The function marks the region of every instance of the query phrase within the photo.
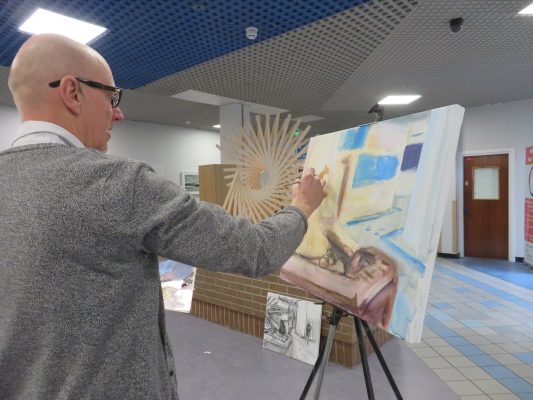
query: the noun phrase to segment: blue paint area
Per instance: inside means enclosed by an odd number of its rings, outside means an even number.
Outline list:
[[[346,151],[363,148],[365,144],[368,134],[369,129],[369,125],[363,125],[358,127],[349,129],[345,132],[339,145],[339,151]]]
[[[395,335],[405,336],[407,332],[408,326],[411,323],[414,313],[411,300],[402,292],[398,291],[395,298],[394,307],[394,311],[391,320],[389,324],[389,328]]]
[[[408,253],[392,241],[392,238],[401,234],[403,230],[399,229],[388,233],[382,236],[381,235],[381,239],[395,254],[395,255],[400,257],[410,266],[414,267],[420,275],[424,274],[426,268],[424,264],[420,260],[413,256]]]
[[[126,88],[135,88],[207,61],[266,40],[276,36],[363,4],[368,0],[199,0],[184,1],[88,0],[27,0],[23,1],[7,0],[0,3],[0,65],[10,66],[17,50],[29,36],[16,28],[39,7],[108,28],[107,32],[90,45],[106,58],[114,73],[116,85]],[[248,40],[245,35],[246,26],[255,26],[259,28],[258,36],[255,41]]]
[[[351,226],[370,221],[375,220],[384,216],[386,216],[403,211],[399,208],[393,208],[389,210],[388,211],[369,215],[358,218],[347,222],[346,225]],[[366,229],[370,230],[369,228]]]
[[[399,162],[396,156],[376,156],[369,154],[361,154],[358,159],[356,168],[352,184],[352,188],[356,188],[369,185],[377,182],[392,179],[396,174]]]
[[[486,259],[481,259],[465,257],[454,261],[464,266],[490,275],[508,282],[518,285],[527,289],[533,290],[533,269],[522,263],[516,262],[510,262],[502,260]]]
[[[419,163],[421,153],[423,145],[422,143],[413,144],[407,145],[404,151],[401,167],[401,171],[412,170],[416,170]]]

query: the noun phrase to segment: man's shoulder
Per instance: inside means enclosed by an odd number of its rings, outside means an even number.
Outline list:
[[[134,170],[145,169],[153,170],[149,165],[141,161],[134,160],[119,156],[107,154],[95,149],[84,149],[83,156],[87,158],[88,161],[99,161],[106,164],[112,164],[119,166],[119,164],[122,168]]]

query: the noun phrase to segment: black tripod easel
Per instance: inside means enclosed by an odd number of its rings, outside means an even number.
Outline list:
[[[366,321],[363,321],[354,315],[350,314],[345,314],[342,310],[335,306],[333,306],[332,314],[329,320],[329,326],[327,339],[322,345],[316,362],[300,397],[300,400],[305,400],[309,390],[318,371],[319,374],[313,400],[318,400],[320,395],[321,386],[325,371],[331,351],[334,337],[336,329],[343,315],[349,315],[353,316],[355,325],[358,343],[364,375],[368,400],[375,400],[373,388],[363,336],[363,328],[367,336],[396,397],[397,400],[403,400],[403,399],[385,360]]]

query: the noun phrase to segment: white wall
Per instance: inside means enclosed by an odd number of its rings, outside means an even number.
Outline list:
[[[220,164],[220,150],[215,146],[221,142],[219,133],[165,125],[128,121],[124,121],[115,125],[112,131],[112,137],[109,143],[108,154],[116,155],[146,162],[159,172],[163,171],[165,178],[180,184],[180,172],[198,172],[198,165],[213,164]]]
[[[510,195],[510,234],[512,239],[511,248],[511,258],[524,256],[524,210],[525,184],[525,151],[526,147],[533,145],[533,99],[470,108],[466,110],[458,148],[457,169],[458,223],[460,247],[462,248],[463,236],[462,203],[463,184],[462,158],[463,154],[468,153],[508,151],[511,155],[509,168],[510,176],[509,183],[514,186],[514,191]]]
[[[152,166],[157,171],[163,173],[166,178],[180,184],[180,172],[192,172],[197,171],[199,165],[220,163],[220,150],[215,146],[221,142],[219,133],[158,124],[129,121],[124,121],[114,125],[109,146],[108,154],[124,157],[145,162]],[[9,147],[14,139],[16,131],[20,123],[16,108],[0,106],[0,151]]]
[[[12,142],[15,138],[16,131],[20,123],[19,117],[17,111],[14,107],[4,106],[0,106],[0,151],[4,150],[10,147]]]

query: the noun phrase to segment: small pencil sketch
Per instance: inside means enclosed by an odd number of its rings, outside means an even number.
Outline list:
[[[314,365],[318,357],[320,336],[322,305],[311,302],[268,292],[265,319],[264,336],[263,347],[309,364]]]

